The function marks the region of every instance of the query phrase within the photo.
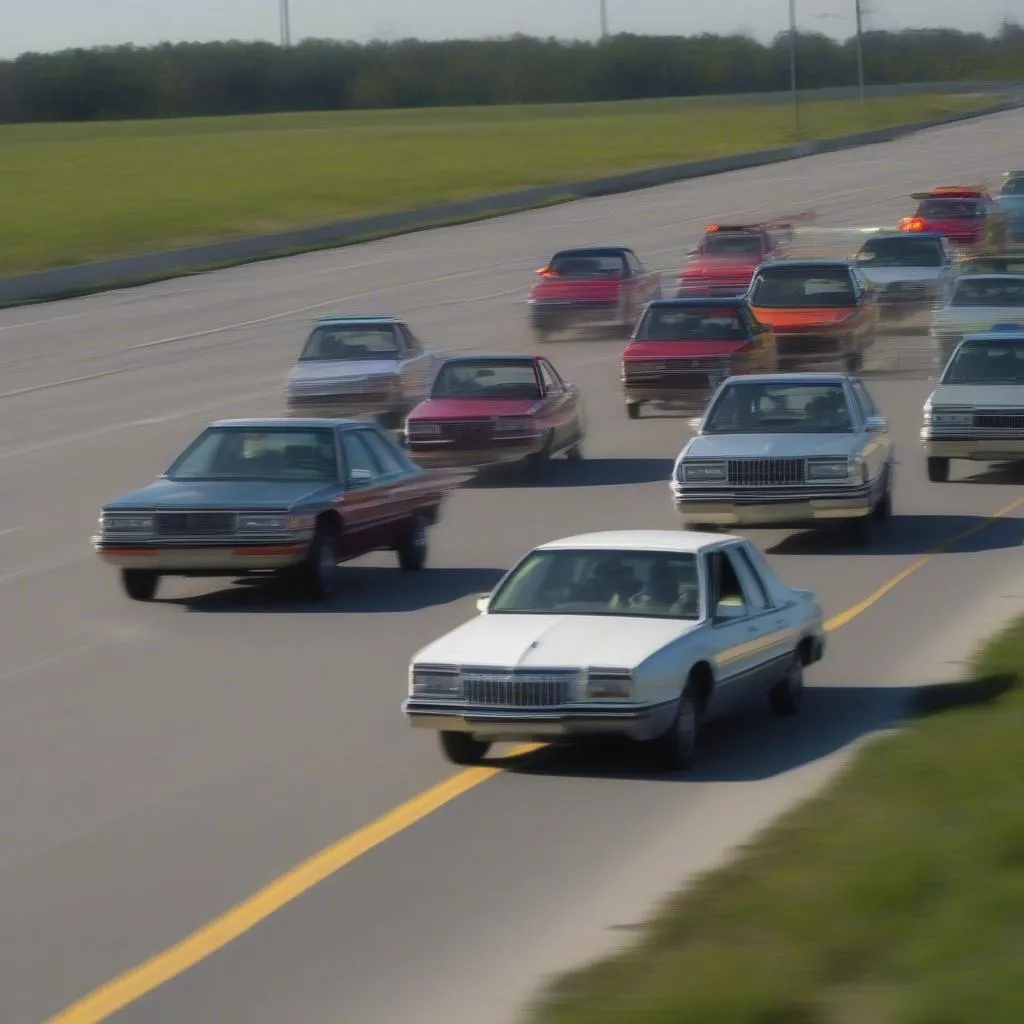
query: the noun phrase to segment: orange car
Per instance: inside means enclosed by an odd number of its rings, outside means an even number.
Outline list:
[[[756,319],[774,330],[780,370],[838,369],[854,373],[862,366],[864,354],[874,341],[878,320],[878,309],[874,287],[847,260],[780,260],[763,263],[755,273],[747,299]]]

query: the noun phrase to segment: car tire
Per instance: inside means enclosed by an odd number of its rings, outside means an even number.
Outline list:
[[[295,574],[295,581],[301,594],[311,600],[322,601],[329,599],[336,590],[337,557],[334,537],[329,529],[319,524],[306,556]]]
[[[778,715],[786,716],[796,714],[800,709],[804,690],[803,669],[803,662],[798,652],[795,652],[787,667],[785,676],[773,687],[768,696],[771,708]]]
[[[413,572],[422,570],[425,566],[428,558],[429,548],[428,525],[426,518],[419,514],[414,520],[408,532],[396,550],[400,569],[404,572]]]
[[[927,474],[930,482],[948,482],[950,471],[950,460],[947,458],[935,457],[927,457]]]
[[[682,771],[690,767],[696,759],[701,726],[702,706],[696,689],[689,681],[682,693],[670,727],[660,736],[647,742],[647,750],[655,769],[664,772]]]
[[[877,521],[884,522],[891,518],[893,511],[893,496],[891,484],[891,477],[887,474],[886,484],[883,494],[874,510],[874,517]]]
[[[473,766],[479,764],[486,756],[491,746],[490,742],[479,740],[467,733],[447,731],[442,731],[439,735],[440,746],[446,758],[452,763],[462,766]]]
[[[641,406],[639,402],[626,403],[626,409],[628,418],[632,420],[636,420],[640,418],[641,410]]]
[[[149,570],[129,569],[121,569],[121,576],[122,587],[129,598],[136,601],[148,602],[154,600],[159,583],[160,577],[158,573]]]

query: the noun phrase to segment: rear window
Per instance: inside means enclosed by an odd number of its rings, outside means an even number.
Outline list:
[[[971,260],[964,265],[962,273],[967,275],[1002,274],[1024,275],[1024,254],[1015,257],[1007,258],[994,257]]]
[[[556,254],[549,263],[549,270],[558,277],[613,277],[624,276],[627,266],[624,256],[618,253],[582,252]]]
[[[715,233],[707,235],[703,240],[700,250],[703,254],[712,255],[750,257],[759,258],[762,253],[762,243],[759,236],[746,233]]]
[[[937,239],[925,239],[907,236],[902,238],[871,239],[865,242],[857,256],[857,260],[868,268],[895,267],[940,267],[943,262],[943,248]]]
[[[756,274],[750,296],[751,306],[769,308],[823,308],[855,306],[857,301],[851,274],[845,267],[778,268],[763,269]]]
[[[984,211],[980,200],[972,199],[928,199],[921,202],[917,211],[917,215],[924,218],[943,219],[968,219],[982,216]]]
[[[637,340],[653,341],[662,340],[746,340],[749,336],[748,326],[739,309],[732,307],[715,308],[707,307],[674,308],[669,307],[650,307],[643,316],[636,332]]]
[[[339,324],[318,326],[311,332],[300,356],[300,361],[376,359],[397,357],[400,352],[392,324]]]
[[[958,282],[951,301],[951,306],[1004,307],[1024,307],[1024,277],[1020,281],[1003,279],[998,280],[967,277]]]

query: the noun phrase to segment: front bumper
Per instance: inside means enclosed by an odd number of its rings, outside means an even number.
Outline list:
[[[613,327],[629,327],[627,314],[623,304],[620,300],[568,301],[530,301],[530,319],[533,330],[548,331],[570,326]]]
[[[1001,438],[935,437],[924,435],[921,440],[927,457],[957,459],[969,461],[1024,461],[1024,438]]]
[[[540,435],[527,438],[518,438],[507,441],[501,440],[481,441],[471,444],[451,439],[426,440],[405,438],[404,445],[405,451],[417,464],[426,468],[473,468],[518,462],[540,452],[544,444],[544,438]]]
[[[238,540],[230,544],[180,546],[163,545],[153,542],[145,543],[113,542],[97,536],[92,539],[94,550],[104,562],[122,568],[147,570],[169,575],[210,576],[242,574],[252,571],[269,571],[286,569],[301,562],[307,553],[309,541],[289,539],[271,543],[246,543]]]
[[[851,488],[818,489],[806,488],[781,494],[766,488],[753,488],[748,491],[722,489],[714,491],[685,488],[673,483],[672,490],[676,509],[688,524],[700,525],[739,526],[760,526],[798,524],[827,520],[844,520],[867,517],[872,511],[873,501],[870,484]]]
[[[663,734],[672,724],[678,700],[651,705],[639,705],[614,703],[565,705],[555,708],[528,709],[479,706],[410,697],[403,704],[402,709],[412,727],[466,733],[494,742],[552,741],[591,737],[624,737],[638,741],[646,741]]]
[[[294,417],[360,418],[382,415],[401,415],[408,411],[408,404],[395,395],[375,393],[329,396],[301,396],[289,394],[286,401],[288,415]]]
[[[627,405],[651,402],[674,408],[695,412],[702,412],[717,386],[717,382],[688,388],[653,385],[622,384],[623,399]]]

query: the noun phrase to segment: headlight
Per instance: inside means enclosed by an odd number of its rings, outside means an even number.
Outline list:
[[[808,478],[814,480],[825,480],[846,479],[851,473],[851,464],[847,458],[808,462]]]
[[[253,533],[276,532],[283,532],[300,528],[300,518],[286,515],[254,514],[240,516],[238,522],[238,531],[243,532]]]
[[[406,434],[409,436],[435,436],[441,433],[441,424],[417,421],[407,421],[406,426]]]
[[[683,480],[692,482],[723,481],[727,479],[727,466],[725,462],[700,462],[688,463],[684,462],[681,467]]]
[[[535,422],[528,418],[500,418],[495,421],[494,428],[496,433],[502,435],[512,435],[533,434],[537,432]]]
[[[587,698],[598,700],[631,700],[633,696],[634,684],[633,673],[627,670],[611,669],[589,669],[587,676]]]
[[[421,667],[413,666],[410,670],[410,693],[414,696],[442,697],[459,698],[462,694],[462,687],[458,672],[453,669]]]
[[[936,426],[970,426],[973,422],[973,414],[969,412],[957,412],[932,409],[929,417],[926,413],[926,421]]]
[[[154,531],[154,519],[153,515],[134,513],[113,513],[105,512],[100,515],[99,522],[101,531],[111,533],[149,533]]]

